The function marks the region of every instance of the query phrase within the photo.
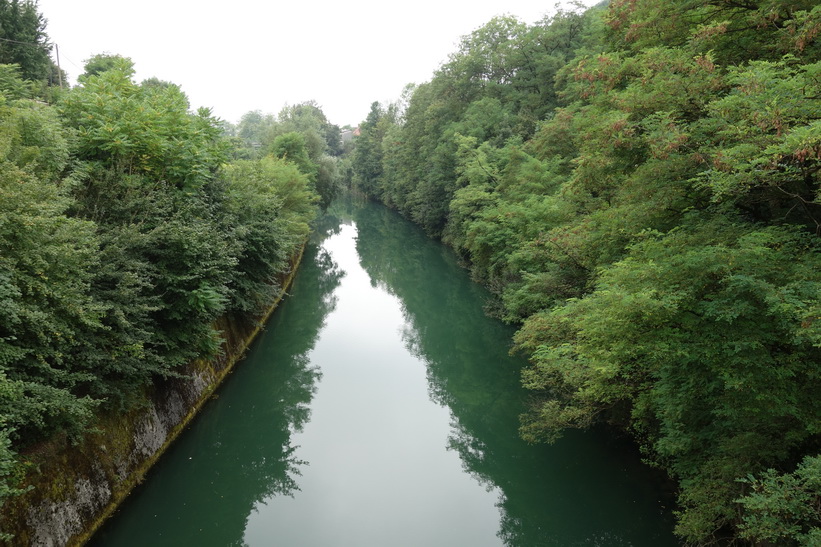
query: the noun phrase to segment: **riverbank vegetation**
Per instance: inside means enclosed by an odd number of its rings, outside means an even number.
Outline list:
[[[305,112],[323,121],[321,139],[296,121],[263,148],[230,134],[234,130],[204,109],[192,112],[185,94],[173,83],[152,79],[136,84],[130,59],[102,53],[89,60],[76,88],[62,90],[51,62],[45,24],[32,2],[0,2],[3,40],[0,70],[0,353],[0,503],[20,492],[27,463],[20,454],[46,442],[73,442],[92,429],[100,414],[123,412],[141,405],[147,388],[154,380],[175,376],[184,364],[218,354],[222,338],[214,323],[221,316],[245,317],[250,321],[273,301],[279,290],[275,280],[290,268],[290,260],[303,244],[319,204],[329,203],[337,185],[335,150],[340,130],[327,122],[316,104],[296,105],[286,112],[296,118]],[[283,114],[276,122],[283,127],[292,120]]]
[[[678,485],[677,534],[687,543],[817,545],[821,540],[821,261],[819,237],[821,222],[821,7],[809,0],[666,2],[658,0],[614,0],[593,10],[563,10],[530,27],[511,17],[497,17],[465,38],[429,82],[407,88],[394,105],[374,103],[357,139],[352,164],[354,186],[410,218],[457,250],[475,277],[497,296],[487,309],[520,327],[514,345],[532,361],[522,378],[535,397],[522,422],[521,433],[528,441],[554,441],[566,429],[606,421],[632,434],[650,462],[666,470]]]

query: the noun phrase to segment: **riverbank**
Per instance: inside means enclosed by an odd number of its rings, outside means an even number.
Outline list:
[[[485,315],[483,307],[490,293],[470,280],[452,252],[391,211],[374,203],[342,198],[333,204],[318,225],[292,289],[246,357],[206,408],[89,544],[94,547],[143,547],[147,545],[335,545],[423,545],[427,547],[520,547],[534,545],[625,545],[653,547],[673,546],[671,505],[633,447],[599,430],[572,432],[554,445],[529,445],[516,435],[519,417],[528,402],[518,374],[525,361],[508,353],[513,328]]]
[[[304,245],[291,262],[290,271],[279,280],[282,289],[278,298],[257,318],[222,317],[216,324],[224,339],[218,358],[190,363],[179,377],[166,379],[154,385],[146,394],[145,404],[125,414],[102,416],[95,427],[96,431],[87,435],[80,444],[72,445],[64,438],[45,443],[25,454],[26,475],[22,484],[29,492],[7,501],[0,516],[0,530],[14,535],[7,545],[22,546],[72,546],[84,544],[128,495],[212,396],[214,392],[243,356],[284,296],[294,277],[302,258]]]

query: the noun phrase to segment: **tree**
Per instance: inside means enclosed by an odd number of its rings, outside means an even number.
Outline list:
[[[22,98],[30,98],[31,94],[31,90],[22,79],[19,65],[13,64],[4,64],[0,66],[0,93],[8,100],[14,100]]]
[[[734,204],[747,211],[756,219],[768,222],[784,219],[806,225],[821,234],[821,152],[821,123],[814,112],[813,104],[817,104],[821,95],[821,81],[818,77],[821,63],[801,64],[793,57],[789,56],[779,61],[753,61],[742,67],[730,67],[728,77],[731,89],[727,95],[710,103],[709,112],[718,128],[713,139],[704,139],[703,153],[712,159],[712,166],[701,174],[699,180],[711,193],[715,201]]]
[[[92,223],[65,215],[71,202],[55,179],[67,160],[67,141],[53,116],[36,114],[44,106],[27,102],[0,106],[0,143],[4,152],[0,168],[0,307],[3,311],[0,327],[0,426],[16,446],[37,441],[58,431],[75,437],[83,432],[100,400],[86,395],[94,380],[85,360],[75,358],[87,352],[94,331],[100,327],[100,309],[90,294],[90,285],[97,262],[98,241]]]
[[[257,110],[248,112],[242,116],[237,128],[237,136],[245,140],[248,145],[257,148],[261,146],[276,123],[275,117],[271,114],[263,115],[262,112]]]
[[[608,422],[633,433],[648,457],[679,482],[678,535],[696,544],[739,535],[757,541],[813,543],[817,538],[817,497],[805,493],[814,481],[788,473],[801,458],[817,454],[821,408],[813,395],[818,389],[819,246],[819,63],[821,59],[821,7],[808,0],[665,2],[657,0],[617,0],[607,12],[562,13],[531,29],[510,18],[498,18],[465,38],[457,51],[429,82],[416,87],[402,118],[378,132],[384,113],[375,107],[363,125],[354,163],[360,187],[451,244],[499,298],[490,309],[511,322],[524,322],[515,340],[534,364],[522,377],[539,399],[523,419],[522,436],[531,441],[552,440],[566,428]]]
[[[606,18],[610,31],[610,40],[618,47],[638,51],[654,46],[677,47],[689,45],[702,54],[712,51],[720,64],[738,64],[750,59],[764,59],[774,61],[787,53],[817,53],[818,45],[812,45],[813,37],[817,35],[820,9],[814,0],[759,0],[747,2],[737,2],[733,0],[713,0],[706,2],[665,2],[657,0],[613,0]]]
[[[60,110],[68,125],[78,131],[78,152],[83,159],[126,174],[143,174],[155,180],[165,180],[181,190],[195,189],[213,178],[222,163],[227,159],[226,148],[218,124],[207,108],[191,114],[187,97],[177,86],[139,86],[130,79],[132,68],[126,59],[113,58],[113,68],[87,77],[83,85],[69,92],[60,103]]]
[[[307,175],[310,180],[314,182],[316,175],[316,166],[310,158],[305,138],[301,133],[295,132],[289,132],[280,135],[275,138],[271,146],[271,154],[275,157],[287,160],[295,165],[303,174]]]
[[[84,68],[84,73],[78,77],[78,82],[83,83],[93,76],[98,76],[103,73],[112,70],[117,70],[123,74],[126,78],[131,79],[135,72],[133,61],[129,58],[114,54],[106,53],[102,53],[94,55],[85,61]]]
[[[530,414],[522,431],[528,439],[549,438],[565,427],[587,426],[604,411],[613,419],[629,421],[649,452],[680,481],[682,513],[677,529],[682,536],[696,542],[735,519],[734,499],[742,492],[737,480],[765,462],[784,462],[820,434],[817,420],[821,407],[812,394],[819,388],[816,370],[821,332],[814,319],[819,309],[817,295],[821,285],[816,238],[793,228],[760,228],[720,218],[703,221],[691,217],[687,226],[663,236],[648,235],[646,240],[633,246],[628,256],[602,272],[592,293],[529,318],[516,337],[521,347],[533,352],[534,367],[524,375],[529,388],[552,394]]]
[[[339,127],[330,123],[316,101],[309,101],[291,106],[285,106],[279,113],[277,117],[282,132],[297,131],[305,137],[310,157],[316,160],[324,154],[329,154],[333,156],[341,155],[341,132]]]
[[[768,542],[782,544],[795,541],[798,545],[810,547],[818,544],[821,539],[821,456],[806,456],[793,473],[781,473],[771,468],[762,473],[758,477],[751,475],[741,480],[749,489],[748,493],[738,500],[745,511],[741,528],[741,537],[758,542]]]
[[[153,79],[136,86],[130,60],[104,54],[90,60],[81,85],[63,94],[57,107],[25,98],[31,94],[16,65],[0,65],[0,502],[21,492],[18,486],[21,471],[16,452],[44,440],[74,440],[85,434],[98,413],[126,411],[142,403],[152,380],[178,375],[181,365],[217,355],[223,339],[214,322],[228,312],[255,316],[278,290],[277,280],[308,233],[317,199],[306,176],[290,161],[268,157],[260,163],[226,168],[227,154],[221,126],[205,109],[190,113],[188,100],[177,85]]]
[[[95,277],[92,289],[105,310],[103,321],[112,334],[97,344],[101,351],[88,359],[96,364],[112,393],[112,401],[120,402],[154,376],[172,374],[176,367],[217,350],[220,339],[211,322],[225,310],[231,293],[230,283],[237,261],[238,243],[229,239],[231,228],[224,225],[224,198],[216,175],[227,159],[226,146],[221,137],[221,129],[206,109],[191,114],[186,96],[176,85],[137,85],[130,79],[131,63],[116,57],[105,57],[114,67],[86,78],[82,86],[72,89],[58,105],[65,123],[76,131],[76,154],[81,163],[75,177],[76,215],[96,222],[103,244],[101,253],[107,260]]]
[[[385,131],[379,129],[380,120],[384,118],[385,114],[378,102],[374,102],[366,119],[360,126],[360,135],[357,139],[353,159],[354,185],[361,190],[370,195],[376,194],[382,172],[382,139]]]
[[[230,310],[255,314],[271,304],[279,289],[275,276],[288,267],[288,261],[310,231],[309,224],[315,214],[313,205],[317,196],[311,191],[308,177],[293,163],[269,156],[258,160],[243,160],[234,162],[226,168],[225,175],[228,182],[227,195],[227,207],[233,221],[233,233],[240,243],[238,274],[233,282]]]
[[[46,20],[38,11],[36,1],[30,0],[1,0],[0,5],[0,64],[19,64],[23,79],[39,81],[48,79],[51,74],[52,64],[50,57],[51,48],[46,31]]]

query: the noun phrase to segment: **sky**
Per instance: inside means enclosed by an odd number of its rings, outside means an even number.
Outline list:
[[[333,124],[357,126],[367,115],[374,100],[386,104],[399,98],[406,84],[428,82],[437,68],[456,50],[459,40],[497,15],[512,14],[530,25],[555,12],[554,1],[514,0],[418,0],[414,2],[389,2],[382,0],[316,0],[283,2],[275,0],[232,0],[226,3],[207,0],[142,0],[138,2],[118,0],[38,0],[39,10],[47,20],[46,32],[57,47],[61,67],[74,85],[88,57],[102,52],[130,57],[135,64],[137,83],[152,76],[178,84],[188,96],[193,109],[208,106],[217,117],[235,124],[248,111],[277,114],[283,106],[315,101]],[[593,5],[600,0],[584,0],[585,5]]]

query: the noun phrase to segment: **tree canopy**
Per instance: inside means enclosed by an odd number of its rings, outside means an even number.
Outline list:
[[[520,327],[514,343],[532,361],[522,380],[536,395],[531,410],[522,417],[521,435],[533,442],[555,440],[567,428],[606,422],[632,433],[650,462],[666,470],[679,486],[678,535],[691,544],[740,541],[813,545],[821,529],[816,458],[821,449],[819,297],[821,293],[819,227],[821,146],[820,7],[811,1],[665,2],[658,0],[614,0],[605,7],[561,11],[530,27],[511,17],[496,18],[467,36],[429,82],[416,86],[401,114],[376,102],[362,125],[353,159],[354,182],[361,190],[393,207],[453,247],[497,297],[487,309]],[[788,484],[797,493],[795,499],[784,493]]]
[[[252,111],[244,114],[237,126],[229,128],[237,140],[237,158],[252,159],[273,155],[295,164],[308,179],[320,197],[320,205],[324,210],[339,193],[348,164],[343,155],[340,127],[330,123],[318,105],[313,100],[295,105],[287,105],[276,115]]]
[[[24,80],[37,81],[48,80],[52,73],[52,63],[50,57],[51,48],[46,31],[46,20],[38,10],[35,0],[1,0],[0,5],[0,64],[15,64],[20,66],[21,75]]]
[[[135,84],[133,62],[118,55],[102,54],[90,58],[78,86],[61,94],[53,104],[31,98],[36,90],[21,64],[0,64],[0,316],[0,502],[20,492],[19,481],[25,465],[19,454],[45,441],[60,443],[80,439],[95,423],[100,414],[125,411],[143,404],[149,385],[179,374],[192,360],[217,356],[223,341],[215,319],[227,315],[253,322],[280,292],[279,282],[307,236],[319,201],[317,170],[304,172],[296,162],[273,156],[231,161],[237,155],[220,122],[205,108],[192,113],[187,96],[174,84],[153,79]],[[0,3],[0,25],[9,6],[32,10],[34,3]]]

